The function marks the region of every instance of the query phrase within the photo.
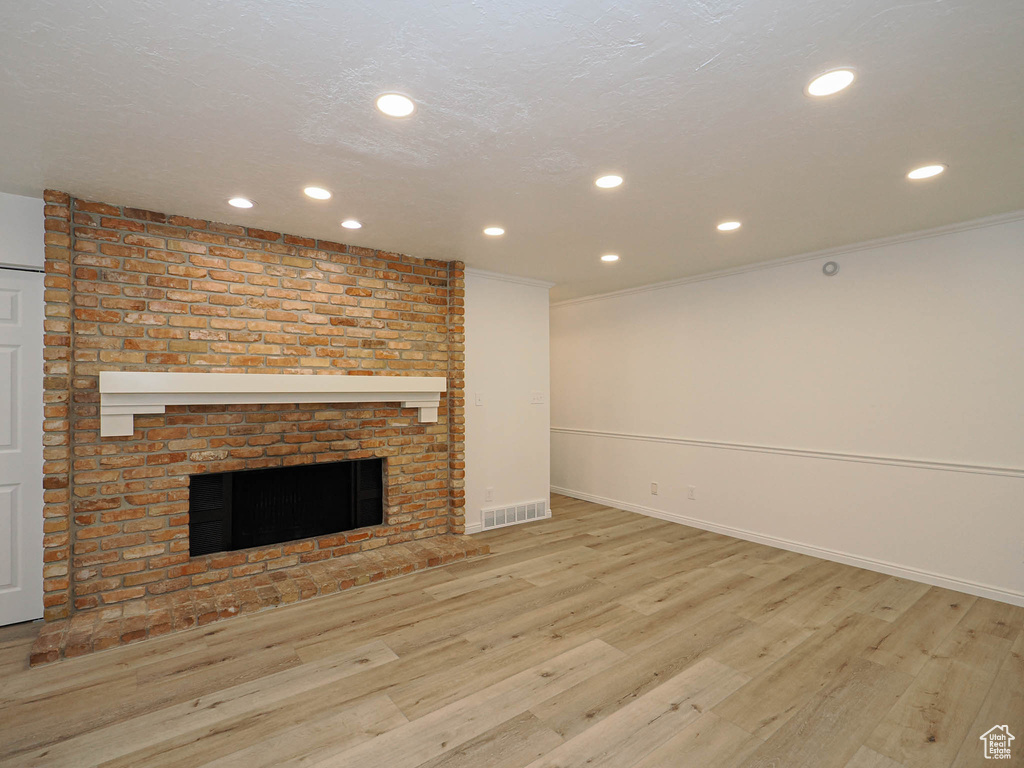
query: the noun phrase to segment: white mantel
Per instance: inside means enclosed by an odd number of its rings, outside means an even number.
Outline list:
[[[99,376],[101,437],[132,436],[134,429],[133,415],[164,413],[166,405],[194,405],[227,404],[400,402],[403,408],[419,408],[419,422],[430,423],[437,421],[440,396],[446,389],[447,382],[445,377],[431,377],[282,374],[149,372],[102,371]]]

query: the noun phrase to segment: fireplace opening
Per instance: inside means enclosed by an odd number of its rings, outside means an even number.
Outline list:
[[[189,495],[189,516],[190,555],[195,556],[291,541],[381,524],[383,520],[383,458],[195,475],[190,476]]]

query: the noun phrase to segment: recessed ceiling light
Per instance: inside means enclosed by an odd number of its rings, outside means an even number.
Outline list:
[[[606,188],[604,189],[619,187],[623,182],[623,177],[616,175],[606,175],[595,179],[595,185],[600,188]]]
[[[618,261],[620,257],[616,254],[606,254],[601,256],[601,261],[609,263]]]
[[[907,173],[907,178],[913,180],[920,180],[934,177],[942,173],[946,170],[946,166],[939,164],[932,164],[916,168]]]
[[[834,94],[847,88],[855,79],[855,72],[850,69],[843,68],[829,71],[818,76],[809,83],[806,89],[806,93],[811,96],[820,97]]]
[[[738,230],[741,226],[741,222],[737,221],[726,221],[718,224],[717,227],[718,231],[727,232]]]
[[[483,229],[484,234],[490,236],[495,237],[503,235],[505,231],[502,227],[494,226],[490,226]]]
[[[387,93],[379,96],[376,101],[376,105],[379,110],[386,115],[393,117],[406,117],[412,114],[415,109],[415,104],[410,98],[401,94],[393,93]]]
[[[353,219],[349,219],[341,222],[341,226],[348,229],[360,229],[362,226],[361,222]]]
[[[312,186],[304,188],[304,192],[308,197],[319,200],[325,200],[330,199],[332,195],[330,191],[319,187]]]
[[[233,197],[228,200],[229,204],[234,207],[244,209],[248,209],[254,207],[255,203],[251,200],[243,197]]]

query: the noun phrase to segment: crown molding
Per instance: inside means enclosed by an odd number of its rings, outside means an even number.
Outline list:
[[[1024,210],[964,222],[847,245],[721,270],[610,292],[574,298],[551,303],[551,309],[655,291],[753,272],[777,268],[802,262],[835,257],[886,246],[927,239],[965,231],[990,227],[1024,220]]]
[[[517,276],[485,270],[466,267],[464,271],[466,275],[481,278],[516,284],[520,284],[534,287],[551,288],[556,283],[536,279]]]

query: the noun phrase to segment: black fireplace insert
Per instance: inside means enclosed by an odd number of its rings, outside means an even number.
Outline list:
[[[194,475],[190,477],[189,503],[190,555],[194,556],[285,542],[382,524],[383,520],[383,458]]]

